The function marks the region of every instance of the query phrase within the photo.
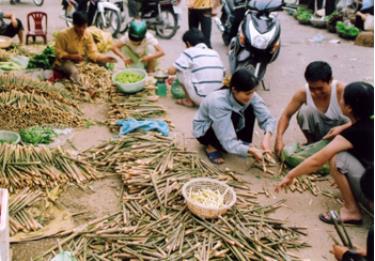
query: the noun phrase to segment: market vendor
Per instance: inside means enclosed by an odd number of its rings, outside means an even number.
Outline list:
[[[55,43],[56,59],[54,69],[60,73],[65,77],[75,81],[79,82],[79,72],[75,65],[85,60],[92,62],[101,64],[115,62],[115,58],[110,56],[99,53],[94,42],[92,35],[86,30],[87,28],[88,22],[86,14],[78,11],[73,14],[73,27],[67,29],[57,34]]]
[[[275,120],[261,97],[254,91],[259,82],[254,75],[247,69],[239,69],[233,75],[230,82],[229,88],[225,88],[213,92],[203,100],[193,120],[193,136],[202,144],[206,146],[205,151],[209,160],[214,163],[219,164],[224,162],[222,151],[243,156],[251,155],[259,159],[263,157],[263,152],[267,152],[271,150],[271,137],[275,127]],[[255,147],[252,142],[255,119],[257,120],[260,127],[264,132],[264,136],[261,145],[261,150]]]
[[[358,203],[360,202],[366,206],[368,203],[360,189],[360,180],[366,169],[374,165],[374,123],[373,119],[374,109],[374,89],[372,85],[364,82],[355,82],[346,86],[340,103],[343,113],[349,118],[351,123],[337,133],[331,142],[324,148],[305,160],[299,165],[290,171],[277,186],[275,190],[278,191],[292,184],[296,178],[303,175],[312,173],[318,169],[329,160],[330,167],[330,174],[333,178],[339,189],[343,200],[343,206],[340,210],[339,217],[343,223],[358,224],[362,224],[362,215]],[[319,216],[320,220],[326,223],[333,224],[333,221],[328,212]]]
[[[130,23],[128,33],[125,35],[118,41],[114,44],[112,50],[116,55],[120,57],[126,67],[136,65],[137,62],[142,63],[146,69],[149,74],[155,72],[158,65],[158,61],[160,57],[164,56],[164,52],[159,43],[157,39],[149,32],[147,32],[147,26],[145,21],[136,19]]]
[[[24,28],[22,23],[19,19],[15,17],[15,15],[9,12],[4,12],[0,10],[0,35],[1,35],[13,38],[16,35],[18,35],[19,43],[23,45],[24,37]],[[3,20],[5,19],[9,19],[11,23],[9,23]]]
[[[201,31],[195,28],[192,28],[184,33],[182,39],[186,47],[186,48],[179,56],[168,70],[168,75],[176,75],[184,90],[186,98],[177,100],[177,104],[189,107],[199,106],[203,98],[222,87],[225,73],[224,67],[219,54],[214,49],[209,49],[205,43],[206,39]]]
[[[306,138],[308,143],[312,143],[320,140],[324,137],[327,138],[336,134],[344,128],[348,126],[348,120],[343,114],[339,105],[339,101],[342,96],[344,89],[344,84],[333,79],[330,65],[323,61],[316,61],[309,64],[305,71],[305,78],[307,83],[303,89],[299,90],[295,93],[280,117],[277,127],[275,145],[275,151],[279,156],[284,147],[283,136],[288,127],[290,119],[297,112],[297,121],[299,126]]]

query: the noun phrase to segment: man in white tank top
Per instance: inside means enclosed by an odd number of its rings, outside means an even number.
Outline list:
[[[328,63],[321,61],[316,61],[309,64],[305,71],[305,78],[307,82],[305,88],[298,90],[294,95],[283,112],[279,120],[277,128],[275,146],[275,151],[279,156],[284,146],[283,135],[288,127],[291,118],[297,111],[297,120],[298,124],[305,136],[308,143],[316,142],[324,138],[332,137],[338,133],[349,124],[348,120],[343,114],[339,105],[344,89],[344,84],[333,80],[331,68]]]

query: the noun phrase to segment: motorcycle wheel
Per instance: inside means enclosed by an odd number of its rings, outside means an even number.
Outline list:
[[[104,17],[106,21],[103,21],[102,16],[98,13],[95,20],[95,26],[103,30],[111,33],[113,37],[116,37],[119,32],[120,32],[121,20],[120,14],[116,11],[111,9],[104,9]]]
[[[44,0],[33,0],[33,3],[37,6],[42,6],[44,2]]]
[[[119,32],[120,34],[124,34],[127,30],[128,28],[128,24],[130,20],[128,8],[128,4],[123,2],[114,2],[121,11],[120,17],[121,19],[120,27]]]
[[[160,19],[159,24],[156,25],[156,33],[160,38],[165,39],[170,39],[176,34],[178,27],[178,20],[177,16],[174,12],[169,9],[163,9],[160,14],[159,17]]]

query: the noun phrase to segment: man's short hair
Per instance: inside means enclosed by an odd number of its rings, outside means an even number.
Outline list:
[[[200,43],[206,43],[206,41],[205,37],[202,32],[199,29],[193,28],[184,33],[182,39],[185,44],[189,43],[190,45],[194,46]]]
[[[323,81],[329,83],[332,79],[332,70],[329,64],[323,61],[315,61],[311,63],[307,66],[307,67],[304,75],[307,82],[312,82]]]
[[[79,11],[77,11],[73,13],[73,25],[80,26],[88,25],[88,18],[86,13]]]

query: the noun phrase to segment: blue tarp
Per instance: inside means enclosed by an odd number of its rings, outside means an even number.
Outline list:
[[[135,131],[139,129],[146,131],[148,131],[155,130],[159,132],[164,136],[168,136],[169,132],[169,128],[167,123],[163,120],[145,120],[126,119],[122,120],[119,120],[115,123],[120,126],[120,130],[119,135],[125,135],[131,132]]]

